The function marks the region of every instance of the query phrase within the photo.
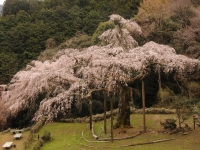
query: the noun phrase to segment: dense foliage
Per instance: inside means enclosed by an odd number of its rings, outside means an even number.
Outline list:
[[[137,13],[137,7],[139,4],[140,0],[108,0],[47,0],[6,0],[3,7],[3,15],[0,19],[0,50],[1,58],[5,56],[6,61],[1,61],[0,72],[1,76],[0,80],[0,84],[8,83],[14,74],[21,69],[28,63],[32,60],[37,58],[40,53],[46,49],[46,43],[49,39],[53,39],[54,43],[54,46],[60,45],[62,43],[76,35],[76,32],[80,32],[85,33],[88,35],[92,35],[100,22],[104,22],[108,20],[108,16],[114,13],[118,13],[126,18],[130,18]],[[11,61],[6,58],[9,54]],[[6,66],[10,66],[11,68],[6,68]],[[14,61],[16,65],[12,65]]]
[[[132,18],[136,20],[142,28],[143,32],[142,38],[135,37],[140,45],[145,43],[148,41],[154,41],[158,43],[170,45],[175,48],[176,52],[194,58],[199,58],[200,54],[199,49],[200,45],[199,44],[199,24],[200,20],[199,9],[199,0],[186,0],[183,5],[182,0],[166,0],[162,1],[158,0],[109,0],[83,0],[79,1],[63,0],[45,0],[41,1],[37,0],[6,0],[3,7],[3,16],[0,17],[0,51],[1,57],[10,55],[11,62],[5,57],[6,61],[2,62],[2,69],[0,65],[0,72],[1,76],[0,80],[0,84],[8,83],[14,74],[21,69],[32,60],[37,58],[39,54],[47,48],[49,48],[47,43],[53,40],[53,47],[61,45],[60,48],[69,47],[77,48],[86,47],[97,43],[97,37],[104,31],[108,28],[112,28],[111,25],[105,25],[104,23],[108,20],[108,16],[115,13],[120,15],[127,19]],[[81,34],[81,39],[71,39],[72,37],[76,37]],[[15,65],[12,65],[14,61]],[[12,66],[7,68],[6,66]]]
[[[1,14],[3,5],[0,5],[0,16]]]
[[[137,22],[139,23],[144,32],[144,36],[148,42],[152,40],[159,43],[170,45],[175,48],[178,53],[186,55],[193,58],[200,58],[200,53],[199,49],[200,45],[199,46],[200,41],[199,36],[200,38],[200,13],[199,15],[200,8],[199,6],[200,4],[198,0],[184,0],[184,4],[182,0],[143,0],[140,5],[138,13],[136,17]]]

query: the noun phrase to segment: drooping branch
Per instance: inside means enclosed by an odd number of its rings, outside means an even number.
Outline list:
[[[143,72],[142,72],[133,78],[130,79],[126,81],[128,85],[134,84],[133,83],[137,80],[141,80],[145,78],[147,75],[148,77],[148,75],[150,72],[151,71],[150,68],[148,68]]]
[[[145,75],[142,73],[141,73],[135,77],[130,79],[126,81],[128,85],[133,84],[136,80],[140,80],[144,78]]]
[[[107,89],[103,88],[99,88],[101,89],[94,89],[90,90],[90,92],[85,96],[82,97],[86,99],[87,99],[91,97],[93,92],[101,91],[105,91]]]
[[[158,44],[154,42],[149,42],[141,46],[134,47],[134,39],[130,37],[134,30],[140,34],[140,29],[134,22],[122,18],[121,16],[113,15],[110,20],[120,24],[121,24],[122,29],[117,31],[117,29],[103,33],[102,37],[104,41],[107,40],[109,45],[101,46],[91,46],[80,51],[76,49],[65,49],[58,52],[52,60],[48,60],[44,62],[36,61],[32,61],[24,70],[17,73],[7,87],[7,90],[2,92],[2,99],[4,107],[8,109],[4,110],[14,118],[23,111],[28,110],[34,114],[33,120],[36,121],[44,115],[51,121],[56,118],[61,114],[65,116],[72,111],[72,103],[81,104],[82,97],[88,99],[94,91],[106,91],[113,92],[118,86],[126,87],[132,84],[137,80],[141,80],[150,74],[150,71],[154,71],[151,66],[160,66],[160,72],[165,75],[173,75],[181,80],[185,79],[187,77],[198,79],[200,78],[200,61],[196,59],[189,59],[188,57],[181,55],[177,55],[174,48],[164,45]],[[124,51],[123,43],[127,44],[127,51]],[[117,38],[117,35],[121,35],[119,39],[113,41],[113,38]],[[116,33],[120,31],[122,33]]]
[[[84,130],[82,132],[82,137],[86,142],[93,143],[104,143],[105,142],[105,143],[110,141],[92,141],[86,139],[84,135],[84,132],[86,128],[84,128]]]
[[[92,123],[92,135],[97,141],[99,138],[94,132],[94,125]]]
[[[105,32],[101,35],[100,34],[99,39],[103,42],[101,43],[105,45],[105,44],[110,46],[111,47],[116,47],[120,46],[121,47],[126,51],[128,51],[128,50],[138,46],[138,42],[130,35],[132,34],[136,34],[141,35],[142,33],[140,26],[134,21],[124,19],[124,18],[116,14],[114,14],[110,16],[110,21],[114,22],[116,26],[115,29],[110,29]]]

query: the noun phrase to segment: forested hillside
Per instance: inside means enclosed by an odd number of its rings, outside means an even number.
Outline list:
[[[200,16],[199,12],[200,8],[200,4],[198,0],[185,0],[183,5],[181,0],[138,0],[133,2],[132,0],[79,0],[75,1],[67,0],[6,0],[3,9],[3,13],[0,19],[0,84],[8,84],[1,86],[0,104],[2,116],[7,116],[0,119],[4,126],[11,126],[16,127],[29,124],[32,119],[36,121],[43,116],[48,116],[49,121],[61,119],[63,117],[75,117],[88,115],[89,100],[93,99],[93,109],[98,113],[102,111],[103,93],[109,97],[108,101],[116,94],[115,107],[119,106],[122,102],[125,107],[119,108],[127,115],[126,119],[128,119],[130,105],[137,107],[142,107],[141,94],[143,85],[141,81],[145,82],[145,90],[146,106],[169,106],[178,110],[184,106],[191,107],[196,106],[200,107],[199,100],[200,61],[198,60],[200,55]],[[93,90],[97,91],[92,94]]]
[[[96,39],[100,33],[94,33],[100,23],[108,21],[108,16],[112,14],[118,14],[127,19],[131,18],[137,21],[142,28],[143,32],[142,38],[136,38],[140,45],[141,45],[148,41],[153,41],[164,44],[171,45],[178,53],[187,55],[188,57],[199,58],[200,55],[199,46],[200,27],[199,0],[185,0],[183,4],[181,0],[166,0],[161,2],[160,0],[145,0],[140,4],[141,0],[88,0],[79,0],[75,1],[67,0],[6,0],[3,9],[3,15],[0,19],[0,63],[2,64],[0,67],[0,84],[4,84],[8,83],[15,73],[21,69],[32,60],[37,58],[39,54],[47,48],[53,48],[59,46],[60,48],[69,47],[87,47],[97,42]],[[100,31],[110,27],[100,24]],[[82,38],[76,39],[81,36]]]
[[[0,13],[1,15],[2,7],[4,6],[0,5]]]
[[[182,0],[166,0],[162,1],[158,0],[144,0],[142,4],[139,8],[139,11],[137,15],[137,22],[143,27],[144,35],[148,40],[152,40],[156,42],[165,44],[170,45],[175,48],[178,53],[184,54],[188,56],[188,57],[197,58],[200,56],[199,45],[200,41],[199,37],[200,37],[200,8],[199,6],[200,4],[199,0],[184,0],[184,4]]]
[[[32,60],[37,58],[38,55],[47,48],[53,48],[59,45],[69,39],[73,37],[78,33],[83,33],[89,36],[93,35],[94,32],[100,22],[104,22],[108,20],[108,16],[114,13],[119,14],[126,18],[130,18],[137,14],[137,8],[139,5],[140,0],[122,0],[75,0],[76,1],[68,0],[42,0],[44,1],[36,0],[6,0],[3,9],[3,15],[0,19],[0,64],[2,64],[0,67],[0,84],[4,84],[9,82],[13,75],[21,69],[28,63]],[[89,43],[90,46],[93,43]]]

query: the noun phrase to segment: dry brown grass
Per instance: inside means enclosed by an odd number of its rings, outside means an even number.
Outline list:
[[[13,149],[14,150],[21,150],[25,141],[27,140],[29,133],[29,131],[26,131],[22,133],[22,138],[18,140],[14,139],[14,134],[13,134],[10,132],[4,133],[0,133],[0,145],[2,149],[2,145],[3,146],[5,142],[14,142],[12,143],[16,145],[16,148],[13,148],[12,146],[11,150]]]

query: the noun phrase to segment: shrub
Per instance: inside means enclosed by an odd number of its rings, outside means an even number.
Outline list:
[[[49,131],[44,131],[44,133],[42,137],[42,140],[46,141],[50,141],[51,139],[51,135]]]
[[[198,103],[198,99],[189,98],[185,97],[181,97],[183,98],[177,96],[176,98],[175,96],[175,98],[172,104],[171,104],[174,109],[175,107],[176,111],[176,115],[177,113],[179,127],[182,128],[181,125],[183,122],[189,118],[189,116],[191,116],[195,109],[194,106]]]
[[[92,36],[92,37],[94,44],[97,44],[99,40],[98,37],[104,32],[109,29],[113,29],[115,26],[113,22],[106,21],[108,22],[103,22],[99,23],[98,27],[95,32]]]
[[[192,4],[196,7],[200,5],[200,0],[191,0]]]
[[[53,57],[59,50],[58,48],[49,48],[51,49],[47,49],[38,56],[38,60],[42,61],[43,62],[47,60],[51,60]]]
[[[190,98],[199,97],[200,95],[199,90],[200,92],[200,84],[197,82],[189,82],[187,85],[188,93]]]
[[[55,48],[57,45],[54,39],[53,38],[49,38],[48,40],[47,38],[46,45],[47,50],[48,49]]]
[[[159,91],[157,95],[158,100],[160,100],[160,104],[163,105],[168,105],[173,101],[174,97],[175,96],[173,91],[168,88],[163,89],[159,90]]]
[[[75,37],[72,38],[68,40],[64,43],[61,45],[59,46],[62,47],[73,48],[77,49],[76,48],[80,49],[81,48],[85,48],[90,46],[93,45],[92,38],[93,37],[86,35],[88,34],[77,32]]]
[[[43,146],[44,142],[43,140],[38,140],[34,146],[33,145],[33,150],[38,150]]]
[[[176,22],[181,24],[183,28],[184,27],[187,27],[185,26],[190,25],[190,18],[194,17],[195,15],[195,13],[190,5],[181,5],[177,7],[176,8],[174,11],[174,16],[173,14],[172,19]]]

